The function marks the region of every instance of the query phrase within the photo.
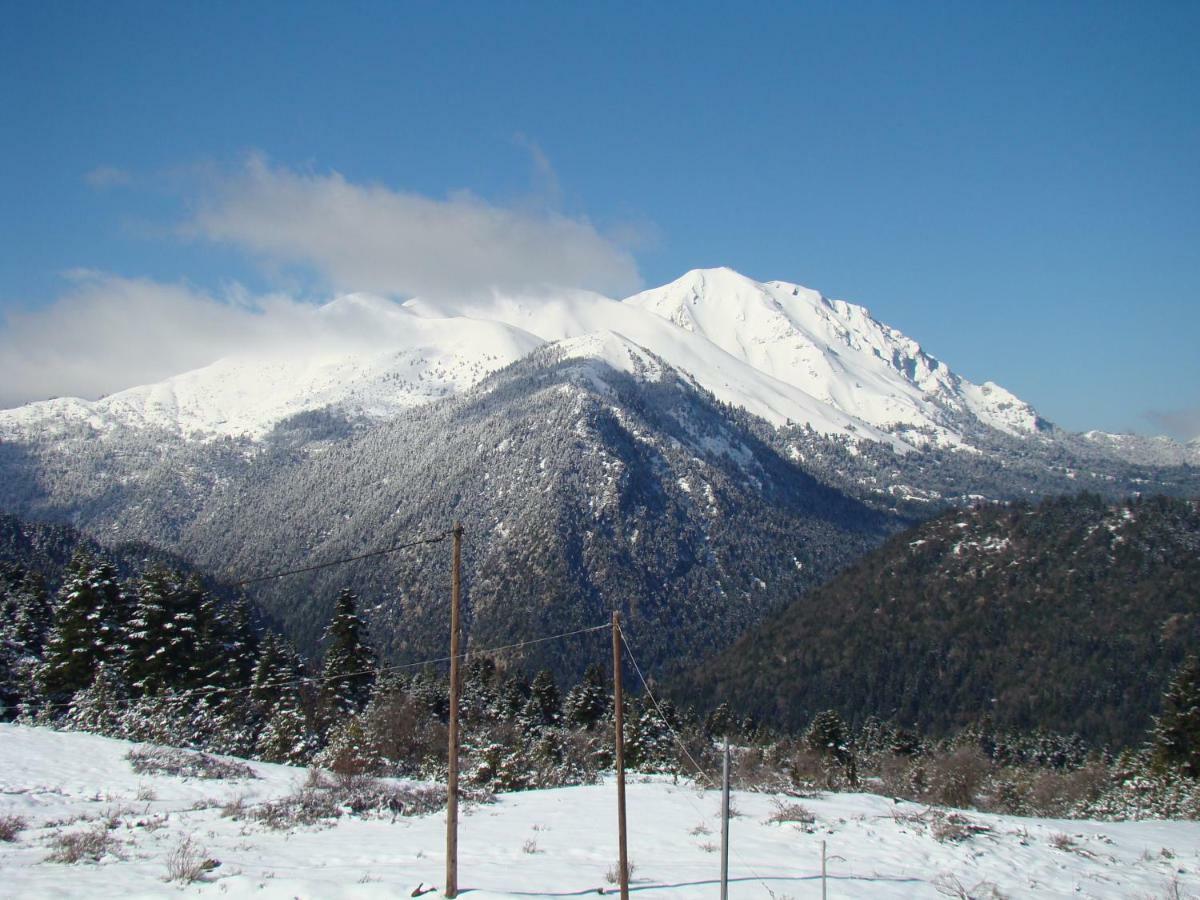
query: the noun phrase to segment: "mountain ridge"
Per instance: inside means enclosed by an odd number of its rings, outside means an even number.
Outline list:
[[[743,408],[776,426],[809,425],[821,433],[884,443],[901,452],[932,447],[972,448],[971,432],[982,427],[1029,439],[1053,439],[1057,433],[1031,406],[989,380],[975,385],[926,353],[917,341],[874,318],[867,309],[786,281],[757,282],[727,268],[692,270],[669,284],[618,301],[581,290],[538,297],[496,296],[486,301],[396,301],[365,294],[345,294],[299,318],[283,337],[154,384],[133,387],[94,401],[65,397],[0,411],[0,436],[15,441],[52,433],[67,423],[85,422],[101,435],[119,426],[164,429],[188,440],[212,440],[244,436],[261,441],[277,423],[295,414],[331,406],[350,416],[382,421],[405,409],[464,392],[493,372],[548,344],[611,331],[663,359],[723,401]],[[1129,459],[1148,452],[1165,464],[1200,464],[1200,446],[1092,433],[1090,438],[1100,450]]]

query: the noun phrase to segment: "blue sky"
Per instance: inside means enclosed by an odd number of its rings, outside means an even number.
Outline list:
[[[0,307],[14,322],[63,314],[86,300],[102,309],[113,282],[233,303],[276,290],[318,301],[341,289],[449,290],[485,279],[495,259],[523,260],[521,247],[553,248],[559,267],[531,257],[535,274],[609,291],[665,283],[691,268],[726,264],[755,278],[791,280],[866,306],[971,379],[999,381],[1064,427],[1200,435],[1200,3],[1021,3],[633,4],[113,3],[8,4],[0,34],[0,246]],[[434,216],[447,243],[418,253],[390,249],[415,237],[401,228],[358,253],[329,234],[330,207],[396,222]],[[452,257],[459,246],[479,251],[461,266]]]

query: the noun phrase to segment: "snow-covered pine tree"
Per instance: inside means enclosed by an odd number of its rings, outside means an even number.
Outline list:
[[[173,618],[180,599],[181,588],[179,573],[155,566],[143,574],[134,587],[133,612],[127,626],[123,656],[125,680],[137,696],[158,694],[162,690],[177,683],[178,669],[182,662],[174,651]]]
[[[591,729],[604,718],[610,706],[610,700],[603,665],[593,664],[587,668],[581,681],[568,692],[563,705],[567,721],[573,725]]]
[[[126,713],[125,706],[129,695],[119,666],[101,662],[98,666],[95,677],[90,685],[76,693],[71,702],[71,707],[66,719],[67,728],[121,738],[127,737],[121,726]]]
[[[258,639],[252,627],[249,609],[243,598],[224,606],[210,594],[206,594],[200,613],[197,665],[202,689],[214,691],[204,696],[211,735],[210,743],[214,750],[233,755],[247,755],[253,752],[255,733],[253,717],[246,714],[247,692],[252,683],[258,651]]]
[[[251,682],[248,717],[254,724],[256,755],[267,761],[296,763],[306,761],[316,745],[305,713],[301,686],[304,675],[299,656],[287,640],[273,633],[268,633],[262,642]]]
[[[11,717],[21,705],[33,692],[33,673],[40,658],[45,638],[51,619],[50,603],[41,577],[18,566],[9,564],[0,567],[0,719]]]
[[[1200,779],[1200,656],[1193,655],[1188,657],[1175,673],[1163,697],[1162,710],[1153,727],[1151,745],[1155,764],[1163,768],[1177,768],[1189,778]]]
[[[361,711],[369,699],[372,685],[375,679],[375,654],[365,642],[365,625],[357,613],[358,596],[350,589],[343,589],[337,597],[333,616],[326,631],[326,649],[318,704],[319,716],[325,728],[329,726],[339,717]]]
[[[804,742],[813,753],[841,767],[851,787],[857,783],[857,771],[855,755],[849,730],[841,716],[834,710],[825,710],[815,716],[804,736]]]
[[[11,565],[0,579],[4,595],[0,603],[0,628],[25,654],[40,657],[53,617],[53,608],[42,576]]]
[[[561,697],[552,673],[548,670],[541,670],[530,685],[530,695],[521,716],[523,726],[529,730],[536,730],[557,724],[561,717]]]
[[[65,704],[76,692],[90,686],[100,661],[119,664],[120,630],[126,610],[126,602],[114,566],[82,550],[76,553],[68,567],[65,581],[58,592],[52,624],[45,643],[43,660],[36,674],[37,689],[43,699],[50,704]]]

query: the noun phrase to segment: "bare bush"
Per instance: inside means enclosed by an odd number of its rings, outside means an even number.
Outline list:
[[[101,822],[86,831],[56,833],[48,840],[51,851],[47,858],[49,862],[73,864],[83,861],[97,862],[107,855],[120,857],[119,844],[113,837],[105,823]]]
[[[252,768],[244,763],[228,760],[223,760],[205,753],[169,747],[132,748],[126,756],[136,774],[168,775],[186,778],[215,779],[253,779],[257,777]]]
[[[940,810],[934,810],[930,816],[930,834],[936,840],[943,843],[958,843],[969,839],[978,834],[990,832],[990,827],[969,818],[959,813],[946,813]]]
[[[963,900],[1006,900],[1006,896],[1002,894],[994,883],[987,881],[981,881],[968,889],[953,873],[944,872],[940,874],[933,880],[932,884],[939,894]]]
[[[434,812],[445,807],[447,794],[444,785],[399,784],[365,775],[324,775],[313,769],[306,784],[291,794],[256,806],[248,806],[239,798],[223,807],[222,814],[233,819],[246,818],[276,830],[322,823],[347,815],[362,817],[387,817],[414,816]],[[464,800],[477,803],[489,803],[495,800],[489,792],[472,790],[460,792]]]
[[[1056,833],[1050,836],[1050,844],[1055,848],[1067,852],[1073,852],[1078,849],[1078,845],[1072,837],[1064,833]]]
[[[205,873],[215,868],[219,863],[207,856],[207,851],[194,842],[190,836],[184,836],[168,855],[166,862],[167,874],[166,881],[185,884],[191,884],[201,879]]]
[[[27,822],[24,818],[14,815],[7,815],[5,816],[0,816],[0,841],[7,842],[13,842],[17,840],[19,833],[27,827]]]
[[[618,860],[606,872],[605,877],[608,884],[620,884],[620,864]],[[631,881],[637,865],[630,859],[626,866],[626,882]]]
[[[806,807],[798,803],[790,803],[777,800],[774,803],[775,809],[766,821],[770,823],[798,823],[808,825],[815,823],[815,816]]]
[[[402,691],[392,691],[375,698],[364,714],[367,735],[374,752],[389,764],[392,772],[415,776],[431,761],[444,763],[446,758],[447,734],[446,726],[419,700]]]
[[[975,747],[961,747],[944,756],[938,756],[929,760],[925,767],[925,793],[928,799],[940,805],[963,808],[972,806],[992,767],[990,760]]]

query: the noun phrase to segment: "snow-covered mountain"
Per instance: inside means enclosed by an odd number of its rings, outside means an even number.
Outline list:
[[[190,438],[267,434],[276,423],[296,413],[332,406],[348,414],[382,421],[405,409],[459,393],[544,344],[562,342],[571,354],[595,352],[603,359],[615,338],[660,358],[724,402],[738,406],[774,425],[807,424],[819,433],[880,441],[897,449],[970,444],[970,434],[982,426],[1017,436],[1032,435],[1047,427],[1030,406],[992,382],[976,386],[924,352],[916,341],[875,319],[865,309],[786,282],[759,283],[728,269],[693,270],[673,283],[620,301],[587,292],[567,292],[548,297],[495,297],[485,302],[394,301],[360,294],[345,296],[312,311],[306,331],[150,385],[131,388],[98,400],[56,399],[0,412],[0,435],[20,438],[86,422],[102,432],[119,426],[160,428]]]

